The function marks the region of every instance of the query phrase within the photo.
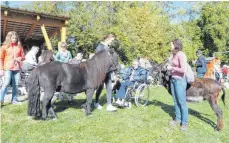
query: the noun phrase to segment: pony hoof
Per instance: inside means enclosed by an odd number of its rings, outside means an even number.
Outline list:
[[[48,119],[43,117],[40,119],[44,121]]]
[[[90,116],[92,114],[90,113],[86,113],[86,116]]]
[[[215,126],[214,131],[221,131],[223,129],[216,127]]]

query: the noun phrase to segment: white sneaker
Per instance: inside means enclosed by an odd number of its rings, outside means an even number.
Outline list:
[[[113,104],[111,104],[107,106],[107,110],[108,112],[112,112],[117,111],[117,108],[113,106],[111,105]]]
[[[119,105],[121,106],[125,106],[125,100],[123,99],[121,100]]]
[[[102,109],[102,106],[98,103],[94,103],[94,107],[100,110]]]
[[[118,99],[115,103],[119,105],[119,104],[122,102]]]

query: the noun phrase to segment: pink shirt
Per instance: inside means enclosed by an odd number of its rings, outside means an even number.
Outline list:
[[[175,55],[173,57],[171,63],[173,67],[172,70],[172,77],[175,78],[183,78],[185,73],[187,69],[187,59],[185,54],[181,51],[180,51]]]

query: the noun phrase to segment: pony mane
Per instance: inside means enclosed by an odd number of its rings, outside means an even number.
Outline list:
[[[109,56],[108,51],[101,51],[97,53],[92,57],[92,58],[85,62],[80,63],[80,68],[85,68],[87,71],[88,77],[89,75],[92,82],[92,83],[95,88],[99,86],[104,82],[107,72],[109,69],[111,64],[111,60]]]
[[[42,63],[47,63],[53,61],[54,61],[53,52],[48,50],[44,50],[41,55],[41,59]]]

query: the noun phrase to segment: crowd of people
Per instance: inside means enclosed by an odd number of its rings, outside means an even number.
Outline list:
[[[35,68],[38,64],[36,57],[37,54],[40,49],[36,46],[32,46],[32,49],[25,55],[22,47],[17,33],[11,30],[7,35],[5,40],[0,50],[0,76],[4,76],[4,83],[1,89],[0,98],[1,104],[3,104],[5,95],[7,91],[7,87],[11,84],[12,88],[12,97],[11,104],[17,104],[18,86],[20,75],[20,70],[30,71]],[[175,118],[169,122],[169,125],[174,126],[181,124],[181,130],[186,130],[188,127],[188,108],[186,102],[186,90],[187,82],[185,76],[187,69],[187,58],[184,52],[182,52],[183,47],[181,40],[176,39],[171,42],[171,56],[170,60],[166,66],[167,70],[171,71],[172,77],[170,83],[172,96],[174,103]],[[116,97],[117,101],[115,102],[118,104],[124,104],[124,100],[126,91],[126,87],[134,85],[137,82],[144,82],[146,78],[147,74],[146,70],[140,66],[142,61],[137,59],[132,61],[132,66],[127,68],[123,68],[120,73],[121,77],[123,80],[120,88],[117,92]],[[82,53],[78,53],[76,57],[72,58],[71,52],[67,50],[67,44],[64,42],[62,42],[59,50],[55,56],[55,60],[60,62],[73,64],[77,64],[84,61]],[[105,83],[106,87],[107,111],[115,111],[118,109],[111,104],[112,92],[112,88],[111,73],[107,73],[104,83],[100,85],[95,94],[100,94],[103,89]],[[206,71],[206,60],[199,49],[196,53],[198,58],[195,64],[198,78],[203,78]],[[102,40],[96,48],[96,53],[103,50],[109,50],[109,47],[116,37],[112,34],[107,34]],[[228,67],[224,66],[222,70],[223,76],[225,79],[228,75]],[[97,109],[102,109],[102,107],[98,102],[94,104]],[[91,54],[89,58],[90,60],[94,54]]]

